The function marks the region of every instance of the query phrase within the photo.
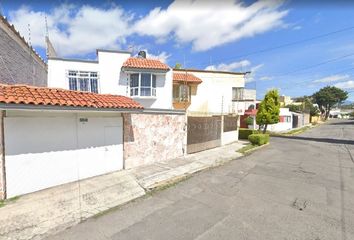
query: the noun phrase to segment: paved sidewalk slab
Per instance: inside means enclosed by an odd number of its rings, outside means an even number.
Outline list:
[[[242,156],[242,154],[237,152],[237,150],[245,146],[248,142],[240,141],[228,145],[200,152],[177,158],[132,169],[130,171],[136,178],[141,186],[146,190],[151,190],[167,183],[184,177],[208,168],[218,166]]]
[[[80,181],[80,183],[71,183],[22,196],[17,201],[0,208],[0,240],[40,239],[47,235],[63,230],[103,211],[137,198],[144,195],[145,191],[139,185],[134,178],[126,171],[121,171]]]

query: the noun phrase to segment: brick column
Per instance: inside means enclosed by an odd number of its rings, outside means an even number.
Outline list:
[[[0,200],[5,199],[6,197],[6,183],[5,164],[5,160],[4,141],[4,119],[5,111],[1,110],[0,113]]]

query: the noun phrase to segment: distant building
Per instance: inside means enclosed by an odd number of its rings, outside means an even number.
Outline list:
[[[0,83],[5,84],[22,84],[40,86],[47,86],[47,65],[43,60],[16,30],[13,25],[10,25],[6,18],[0,15]]]
[[[293,101],[290,96],[286,96],[282,95],[281,97],[280,95],[280,103],[281,107],[283,107],[293,103]]]

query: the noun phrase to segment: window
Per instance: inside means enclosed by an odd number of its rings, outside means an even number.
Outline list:
[[[86,91],[96,93],[98,93],[98,73],[96,72],[81,71],[77,71],[69,70],[68,73],[69,89],[72,90]]]
[[[135,74],[130,74],[130,95],[132,96],[136,96],[147,97],[156,96],[156,75],[155,75],[148,73],[139,73]]]
[[[232,90],[232,99],[235,100],[243,100],[243,98],[244,88],[238,87],[233,87]]]
[[[187,85],[173,85],[173,98],[175,102],[189,102],[190,100],[191,91],[191,87]]]

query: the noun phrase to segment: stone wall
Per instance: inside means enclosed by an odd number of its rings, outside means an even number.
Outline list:
[[[4,158],[4,151],[3,132],[3,121],[4,111],[0,111],[0,200],[3,200],[5,197],[5,178],[4,165],[5,167]]]
[[[31,49],[9,25],[5,19],[0,16],[0,83],[7,84],[22,84],[40,86],[47,86],[47,66],[39,56],[33,51]]]
[[[161,113],[157,114],[148,114],[143,113],[139,114],[123,114],[124,122],[124,153],[125,167],[126,169],[152,163],[183,156],[186,152],[186,117],[185,115]]]

